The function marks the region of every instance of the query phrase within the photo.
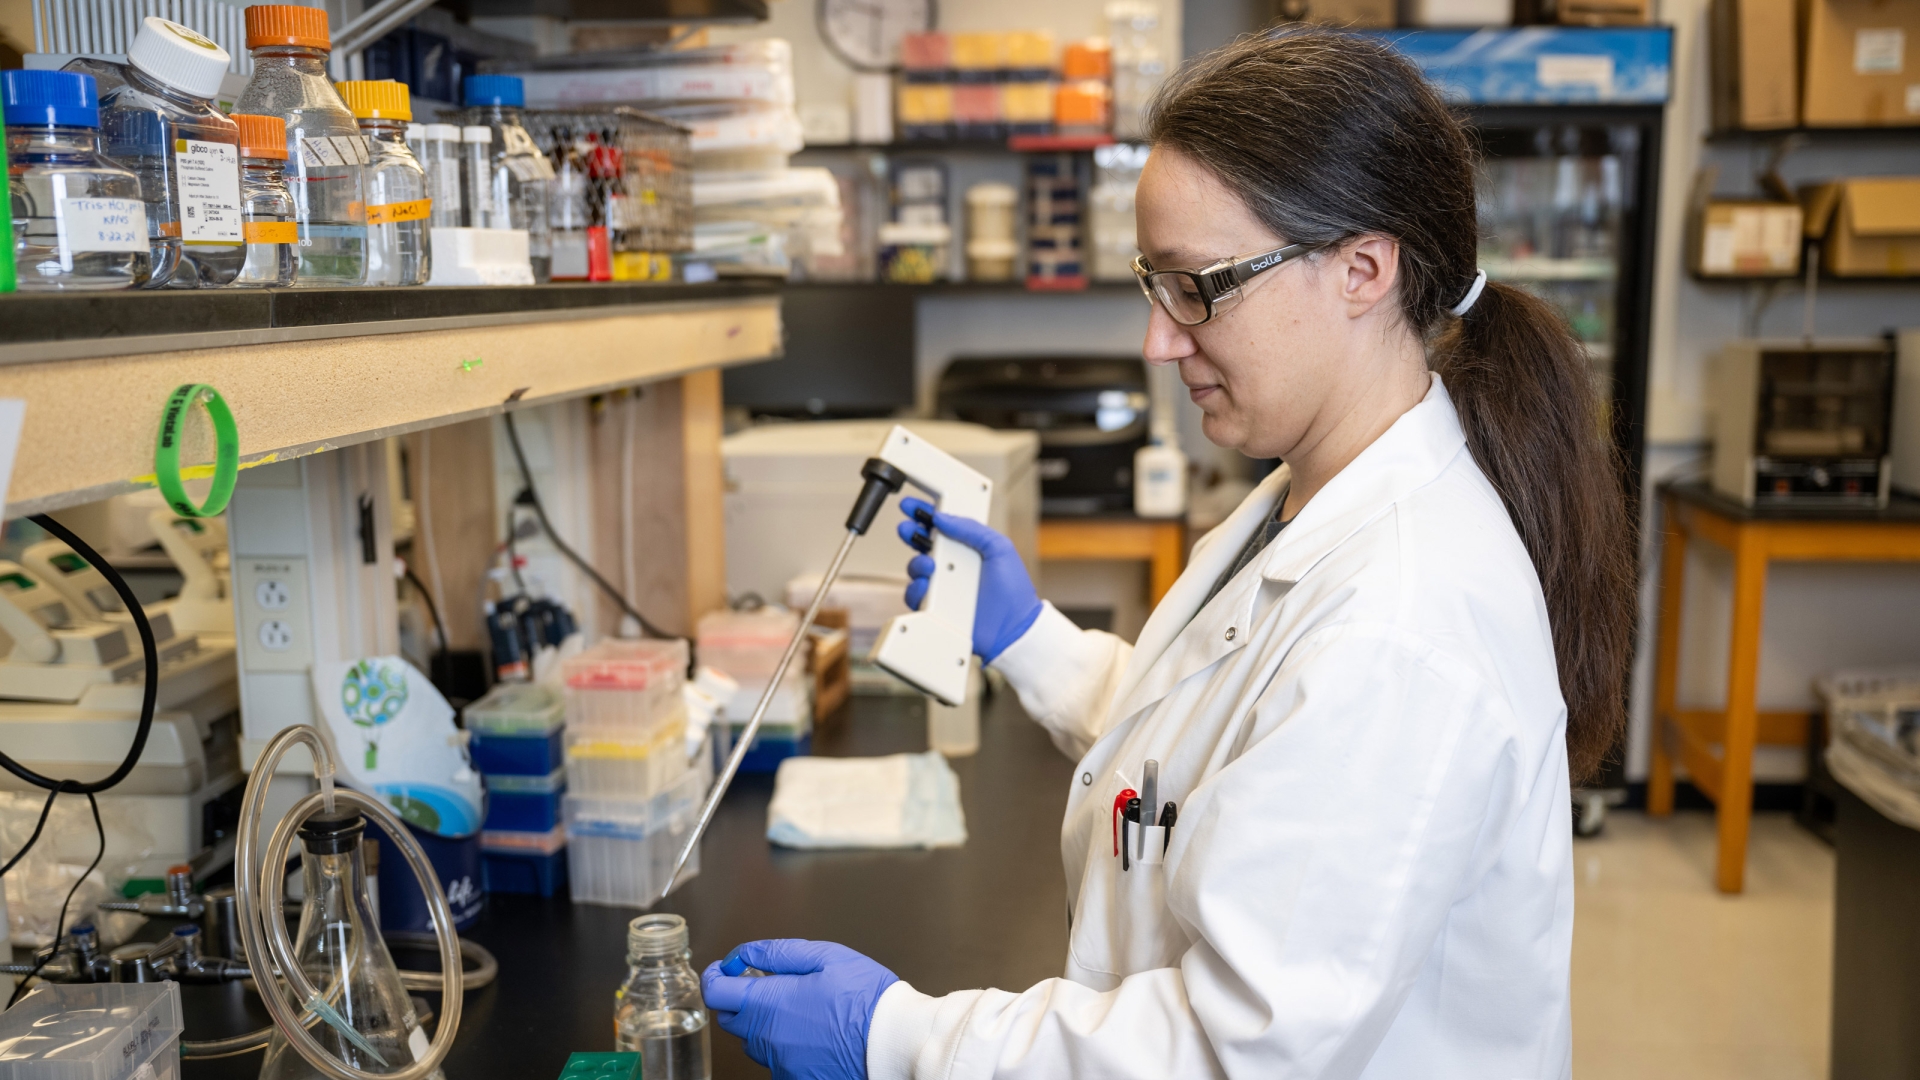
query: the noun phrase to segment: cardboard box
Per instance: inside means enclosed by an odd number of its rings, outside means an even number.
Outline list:
[[[1514,16],[1512,0],[1410,0],[1407,20],[1411,25],[1422,26],[1486,27],[1511,25]]]
[[[1912,0],[1810,0],[1807,12],[1802,116],[1804,125],[1844,127],[1920,125],[1920,4]]]
[[[1650,22],[1650,0],[1556,0],[1554,7],[1557,21],[1564,25],[1597,26],[1624,26],[1643,25]]]
[[[1799,124],[1799,24],[1796,0],[1714,0],[1710,15],[1713,127],[1718,131],[1792,128]]]
[[[1802,207],[1797,203],[1733,200],[1710,201],[1699,213],[1691,248],[1691,270],[1700,276],[1718,278],[1750,278],[1791,277],[1799,274],[1804,236]]]
[[[1275,9],[1280,18],[1290,21],[1298,21],[1330,26],[1365,28],[1390,28],[1396,24],[1397,16],[1396,0],[1280,0]]]
[[[1876,177],[1840,180],[1802,190],[1808,234],[1823,238],[1823,266],[1834,276],[1909,277],[1920,276],[1920,177]]]

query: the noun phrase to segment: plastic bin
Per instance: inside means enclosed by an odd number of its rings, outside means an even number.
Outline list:
[[[563,850],[566,845],[566,832],[563,824],[544,832],[486,831],[481,834],[482,854],[525,854],[550,855]]]
[[[563,765],[564,704],[551,688],[537,684],[501,684],[465,710],[465,724],[472,737],[468,749],[477,769],[488,776],[511,775],[544,777]]]
[[[684,729],[685,707],[682,695],[689,655],[685,640],[649,641],[606,641],[563,663],[566,723],[572,736],[633,741],[652,741],[662,727],[677,723]]]
[[[702,616],[697,627],[698,654],[702,664],[711,666],[738,680],[757,677],[762,684],[771,676],[799,626],[799,616],[791,610],[768,607],[750,611],[718,611]]]
[[[552,897],[565,887],[567,882],[567,859],[562,851],[549,854],[525,853],[508,853],[488,851],[482,856],[487,890],[490,894],[514,894]]]
[[[661,896],[679,849],[694,824],[703,792],[698,772],[687,772],[672,788],[650,799],[624,799],[570,794],[565,797],[570,889],[574,902],[620,906],[647,907]],[[689,872],[698,870],[698,850],[687,863]]]
[[[488,791],[488,811],[484,826],[486,830],[547,833],[561,822],[561,798],[566,789],[566,769],[561,767],[544,776],[488,775],[486,779]]]
[[[0,1076],[14,1080],[179,1080],[179,1042],[182,1024],[178,985],[164,981],[138,984],[41,984],[0,1017]]]

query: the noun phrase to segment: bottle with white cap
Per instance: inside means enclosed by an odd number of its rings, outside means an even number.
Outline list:
[[[183,25],[148,15],[130,45],[123,83],[105,92],[100,99],[100,123],[106,153],[139,176],[151,245],[152,274],[145,287],[216,287],[231,284],[246,260],[240,193],[239,128],[212,105],[232,58],[217,44]]]
[[[492,198],[492,153],[493,133],[491,127],[484,125],[466,125],[462,128],[463,164],[462,168],[465,224],[472,228],[511,228],[503,208],[496,220]]]
[[[418,159],[427,173],[429,194],[432,200],[430,224],[432,228],[456,228],[465,226],[461,177],[462,129],[457,125],[442,123],[424,124],[423,150]]]

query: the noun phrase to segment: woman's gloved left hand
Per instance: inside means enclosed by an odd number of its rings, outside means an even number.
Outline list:
[[[702,981],[706,1004],[722,1029],[742,1039],[749,1057],[772,1070],[775,1080],[865,1080],[869,1025],[880,997],[899,977],[869,958],[837,943],[796,939],[775,939],[744,943],[704,971]],[[767,972],[765,976],[745,976],[748,966]]]

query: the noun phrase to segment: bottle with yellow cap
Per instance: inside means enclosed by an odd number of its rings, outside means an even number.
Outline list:
[[[284,121],[277,117],[237,114],[231,116],[239,129],[241,165],[241,200],[247,259],[234,285],[252,287],[285,287],[294,283],[297,270],[298,232],[293,201],[283,176],[287,156]]]
[[[367,258],[366,169],[370,159],[368,142],[329,79],[326,67],[331,44],[325,9],[295,5],[259,4],[245,8],[246,43],[255,64],[251,80],[234,105],[234,112],[279,117],[286,125],[287,162],[284,176],[294,201],[299,267],[295,283],[299,287],[356,286],[365,283]]]
[[[425,283],[430,272],[428,231],[431,205],[426,174],[404,137],[411,118],[409,86],[392,80],[339,82],[336,87],[370,143],[370,161],[367,167],[367,284],[372,285],[416,285]]]

